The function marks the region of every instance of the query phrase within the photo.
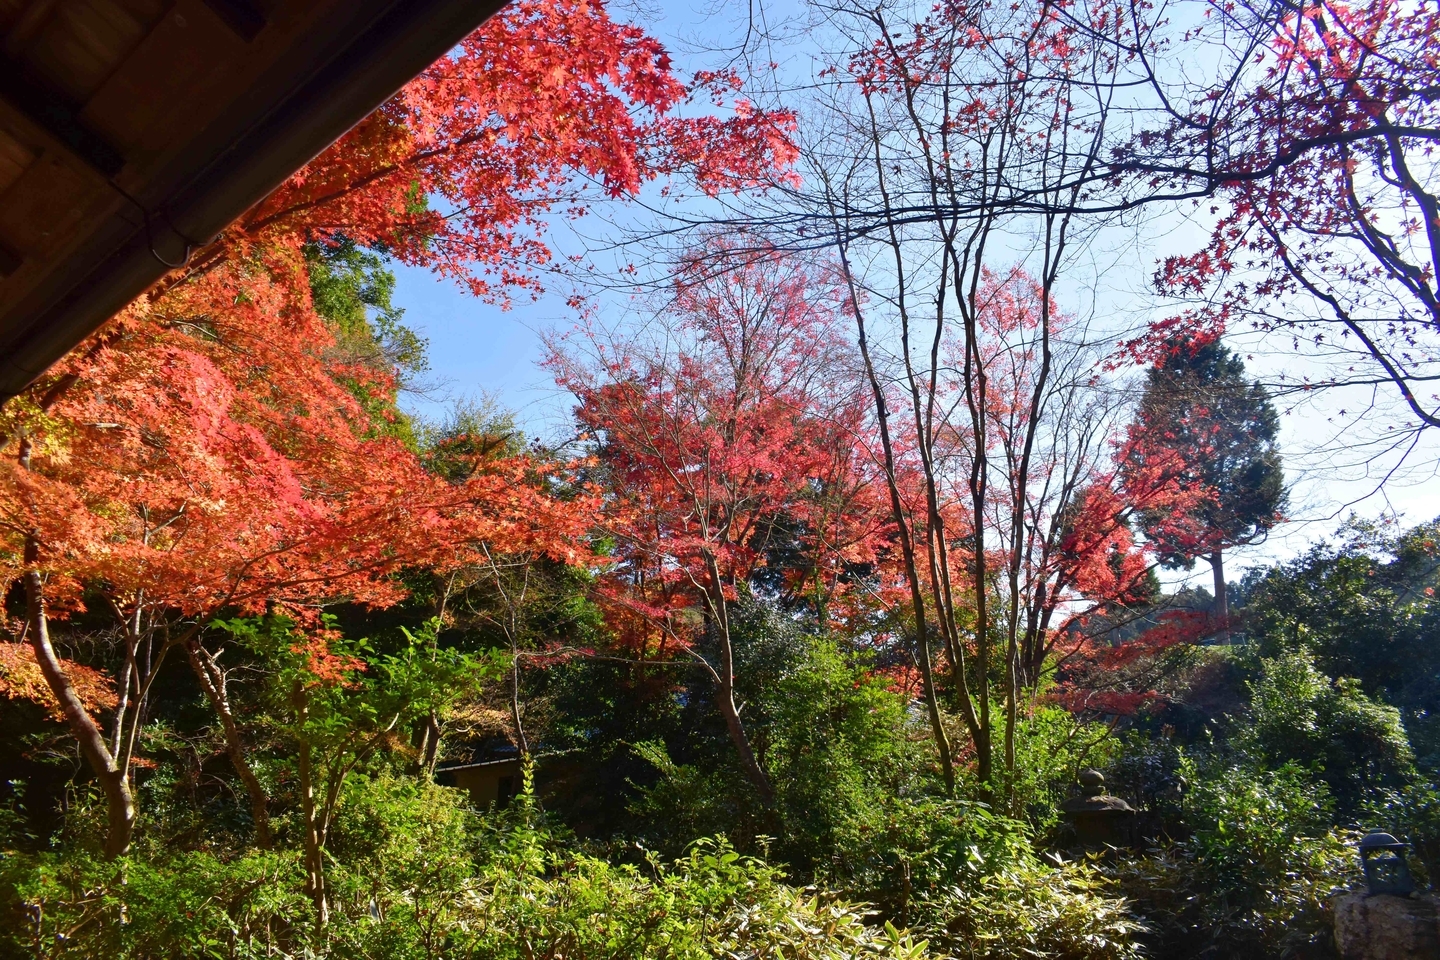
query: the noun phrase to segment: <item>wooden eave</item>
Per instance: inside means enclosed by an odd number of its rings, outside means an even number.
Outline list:
[[[501,7],[505,0],[0,0],[0,403],[22,391],[59,358],[369,113]]]

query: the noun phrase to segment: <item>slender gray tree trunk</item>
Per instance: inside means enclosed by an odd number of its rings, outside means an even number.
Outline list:
[[[228,700],[227,682],[224,674],[209,652],[201,648],[197,639],[192,638],[185,646],[189,663],[207,697],[221,722],[227,753],[247,792],[255,826],[257,845],[264,850],[270,848],[272,841],[268,811],[268,796],[246,757],[240,730]]]
[[[1214,591],[1213,615],[1219,628],[1215,635],[1218,643],[1227,644],[1231,643],[1231,633],[1229,627],[1230,616],[1228,602],[1228,591],[1224,573],[1222,551],[1217,549],[1207,558],[1212,568]]]
[[[103,852],[108,860],[128,853],[136,819],[136,809],[126,773],[106,744],[103,733],[84,705],[55,653],[48,634],[48,623],[41,575],[32,567],[24,576],[30,627],[30,641],[41,672],[60,705],[67,723],[89,765],[96,776],[106,800],[108,828]],[[37,551],[32,538],[26,549],[26,560],[33,565]]]
[[[306,876],[305,886],[315,908],[317,929],[323,933],[328,924],[328,900],[323,858],[323,842],[315,794],[315,783],[311,745],[302,732],[297,757],[303,824],[304,860]],[[302,685],[297,681],[292,691],[291,700],[295,714],[297,728],[303,731],[308,715],[308,697]]]
[[[772,806],[775,798],[773,787],[758,760],[743,725],[735,699],[735,680],[733,660],[733,650],[728,623],[717,624],[720,653],[719,687],[716,699],[718,708],[726,724],[727,730],[735,748],[743,771],[756,790],[767,809]]]
[[[27,568],[23,581],[25,587],[29,638],[39,668],[63,712],[67,724],[100,785],[106,800],[108,826],[104,850],[107,859],[113,859],[128,853],[135,825],[136,810],[125,766],[117,760],[117,754],[109,749],[102,731],[81,700],[50,641],[43,579],[37,568],[39,553],[39,533],[35,530],[26,537],[23,558]],[[21,469],[29,471],[32,445],[29,437],[21,437],[18,461]]]

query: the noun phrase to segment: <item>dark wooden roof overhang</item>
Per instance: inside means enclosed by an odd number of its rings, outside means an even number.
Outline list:
[[[0,0],[0,403],[17,394],[84,338],[330,144],[504,5],[504,0]]]

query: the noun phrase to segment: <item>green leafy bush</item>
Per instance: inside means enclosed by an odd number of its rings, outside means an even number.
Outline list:
[[[303,893],[299,858],[285,853],[255,852],[227,861],[205,852],[180,853],[151,860],[134,858],[108,863],[84,851],[72,850],[62,854],[8,855],[0,862],[0,901],[6,904],[0,923],[0,955],[42,958],[233,958],[265,956],[276,950],[286,951],[307,937],[311,905]]]
[[[1052,866],[1035,856],[1031,823],[999,814],[983,803],[940,797],[933,779],[923,774],[923,731],[915,731],[901,700],[867,675],[864,665],[824,639],[786,636],[786,627],[771,625],[750,650],[768,669],[769,685],[756,689],[748,721],[777,790],[775,852],[794,873],[853,898],[877,904],[878,914],[899,925],[914,924],[949,958],[1053,957],[1081,960],[1137,957],[1137,924],[1097,872],[1079,865]],[[634,747],[661,775],[634,806],[644,822],[663,825],[672,837],[739,829],[742,843],[765,827],[758,812],[743,805],[748,789],[732,767],[676,763],[660,741],[648,741]],[[1116,744],[1103,727],[1078,723],[1062,711],[1042,707],[1026,718],[1016,740],[1023,773],[1014,785],[1017,805],[1032,823],[1051,824],[1079,765],[1104,762]]]
[[[1325,783],[1343,818],[1357,814],[1365,800],[1383,788],[1398,788],[1414,776],[1413,755],[1398,709],[1363,694],[1358,681],[1344,677],[1332,680],[1319,671],[1309,653],[1296,652],[1257,661],[1258,676],[1249,684],[1250,704],[1247,716],[1239,724],[1230,748],[1272,769],[1290,763],[1305,767]]]
[[[464,893],[477,872],[481,818],[460,804],[463,795],[446,788],[408,778],[385,776],[350,780],[326,850],[332,864],[328,881],[332,912],[344,917],[328,935],[336,954],[394,958],[443,956],[455,930],[466,923],[472,909]]]
[[[816,870],[816,882],[851,892],[855,896],[877,903],[886,915],[906,923],[913,913],[911,904],[959,878],[973,879],[1001,869],[1004,865],[1032,855],[1025,824],[996,815],[984,804],[920,794],[889,798],[880,803],[876,817],[855,829],[853,841],[837,850]]]
[[[697,842],[689,855],[667,866],[652,858],[643,865],[622,865],[545,848],[537,836],[535,846],[519,845],[490,865],[469,890],[471,914],[465,926],[466,955],[494,958],[670,958],[745,957],[796,960],[861,957],[923,958],[925,949],[892,927],[866,927],[864,906],[783,884],[776,869],[738,854],[722,841]]]
[[[1431,889],[1440,890],[1440,789],[1434,784],[1416,781],[1397,791],[1388,791],[1376,797],[1367,812],[1365,825],[1383,828],[1400,839],[1411,844],[1413,855],[1410,859],[1412,869],[1421,883],[1428,883]]]
[[[1332,923],[1327,902],[1332,891],[1356,880],[1355,836],[1331,828],[1331,805],[1325,787],[1293,764],[1271,771],[1251,765],[1214,760],[1201,764],[1187,758],[1181,769],[1189,785],[1181,805],[1190,837],[1137,860],[1117,860],[1110,866],[1150,927],[1159,954],[1176,957],[1210,955],[1240,958],[1276,958],[1296,955],[1328,941]]]
[[[699,835],[724,834],[744,850],[759,852],[758,836],[768,835],[771,852],[799,872],[810,872],[866,842],[891,817],[890,804],[899,794],[925,791],[918,735],[906,715],[906,703],[867,671],[864,658],[845,653],[830,639],[804,636],[760,611],[749,609],[735,630],[752,668],[746,676],[766,678],[747,694],[746,726],[776,790],[775,809],[765,811],[737,768],[729,741],[720,741],[715,752],[701,752],[688,763],[679,762],[659,738],[633,744],[634,752],[648,761],[660,776],[631,804],[648,842],[675,855]]]
[[[1440,770],[1440,646],[1434,642],[1440,619],[1440,520],[1399,532],[1351,520],[1334,543],[1322,542],[1288,563],[1253,571],[1244,580],[1244,632],[1249,646],[1268,659],[1299,651],[1311,655],[1318,669],[1329,677],[1356,677],[1365,695],[1398,708],[1422,768]]]
[[[908,739],[904,701],[866,671],[864,662],[845,655],[829,640],[813,639],[760,703],[767,716],[765,759],[776,787],[780,816],[785,832],[779,851],[790,863],[810,865],[820,853],[842,851],[863,840],[863,834],[884,815],[885,798],[894,796],[908,777],[915,751]]]
[[[1132,915],[1126,901],[1113,895],[1112,884],[1091,866],[1072,862],[1055,868],[1031,858],[1019,858],[985,875],[941,888],[920,902],[917,929],[948,956],[981,960],[1030,960],[1039,956],[1059,960],[1129,960],[1143,956],[1137,938],[1144,928]]]
[[[1105,724],[1083,721],[1062,708],[1041,705],[1019,719],[1016,727],[1015,772],[1010,784],[1014,816],[1022,817],[1043,837],[1059,824],[1061,803],[1071,795],[1081,769],[1088,767],[1105,768],[1118,753],[1121,744]]]
[[[530,792],[508,812],[484,821],[462,808],[453,790],[394,779],[358,777],[350,781],[331,849],[331,924],[317,931],[299,857],[294,851],[254,852],[228,860],[210,853],[164,853],[105,863],[81,851],[9,856],[0,861],[0,889],[8,906],[0,923],[0,954],[56,958],[155,958],[362,957],[386,960],[445,958],[734,958],[817,960],[868,957],[920,960],[926,948],[893,927],[867,925],[868,907],[828,894],[787,885],[777,868],[738,854],[723,841],[701,841],[673,864],[652,856],[639,863],[614,863],[581,853],[539,825]]]
[[[631,805],[631,811],[639,823],[639,833],[645,844],[665,853],[678,856],[697,836],[724,835],[751,852],[760,852],[766,832],[762,808],[734,762],[711,765],[676,763],[661,740],[634,743],[631,750],[658,774],[658,781],[641,791]]]
[[[1027,824],[995,814],[985,804],[920,796],[896,798],[882,806],[883,816],[863,838],[839,851],[819,877],[824,882],[878,903],[883,913],[923,934],[938,956],[992,960],[1046,957],[1068,960],[1102,960],[1137,957],[1140,926],[1109,882],[1091,867],[1072,863],[1052,865],[1035,854]]]

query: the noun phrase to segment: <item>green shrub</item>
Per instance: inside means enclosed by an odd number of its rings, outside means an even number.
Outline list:
[[[658,740],[632,744],[633,753],[648,763],[659,776],[654,784],[640,790],[630,809],[640,825],[640,836],[646,844],[667,855],[679,856],[696,837],[725,835],[749,852],[760,852],[762,843],[756,838],[766,835],[763,812],[751,787],[734,761],[710,765],[677,763],[671,757],[664,743]]]
[[[723,834],[748,853],[762,850],[758,836],[770,834],[770,850],[798,873],[810,873],[861,844],[890,816],[888,806],[899,793],[925,791],[919,747],[903,700],[867,671],[864,658],[843,653],[831,639],[808,637],[752,608],[735,630],[755,668],[747,676],[767,678],[747,696],[746,728],[776,790],[775,809],[763,810],[753,789],[741,775],[728,739],[716,751],[699,753],[694,762],[678,763],[660,738],[632,744],[635,754],[646,759],[660,776],[630,804],[647,843],[676,856],[696,837]]]
[[[1035,854],[1027,824],[995,814],[984,804],[920,796],[894,798],[882,805],[883,817],[858,841],[839,851],[819,877],[823,882],[878,903],[885,915],[920,932],[941,956],[980,960],[1047,957],[1059,960],[1102,960],[1139,957],[1137,942],[1140,926],[1102,875],[1084,864],[1050,865]]]
[[[1419,882],[1429,884],[1431,889],[1440,890],[1440,788],[1433,784],[1416,781],[1397,791],[1388,791],[1375,798],[1365,820],[1366,825],[1385,829],[1412,846],[1411,866]]]
[[[455,791],[388,778],[354,778],[334,829],[331,923],[317,932],[296,851],[254,852],[228,860],[206,852],[156,852],[106,863],[81,850],[31,855],[7,854],[0,863],[0,892],[8,906],[0,920],[0,954],[55,958],[157,958],[362,957],[378,960],[549,958],[730,958],[809,960],[873,957],[920,960],[925,948],[897,929],[867,925],[868,908],[825,893],[788,886],[777,868],[736,853],[723,841],[702,841],[673,864],[652,856],[640,863],[617,864],[578,852],[538,824],[533,798],[528,792],[509,811],[483,820],[464,810]]]
[[[1019,858],[981,877],[943,887],[920,902],[917,929],[948,956],[976,960],[1026,960],[1041,957],[1063,960],[1129,960],[1143,956],[1136,937],[1143,931],[1124,900],[1114,896],[1109,882],[1091,866],[1073,862],[1055,868],[1031,858]]]
[[[8,855],[0,865],[0,900],[8,905],[0,922],[0,955],[46,958],[234,958],[283,955],[308,938],[311,907],[303,893],[299,859],[289,854],[254,852],[227,862],[205,852],[176,854],[152,861],[133,858],[107,863],[82,850],[62,854]]]
[[[809,639],[798,658],[759,702],[767,717],[764,759],[775,786],[783,835],[777,852],[795,866],[810,866],[863,840],[862,834],[884,815],[882,808],[907,779],[915,751],[907,737],[905,702],[866,671],[864,662],[842,653],[829,639]]]
[[[921,958],[925,949],[891,927],[878,930],[864,925],[864,907],[782,883],[776,869],[737,854],[723,840],[697,843],[689,855],[668,866],[653,858],[643,865],[620,865],[563,851],[517,852],[493,862],[468,892],[471,911],[464,928],[464,955],[507,960],[511,958],[678,958],[739,957],[797,960],[862,957]]]
[[[1398,788],[1414,776],[1413,755],[1398,709],[1364,695],[1357,680],[1344,677],[1332,680],[1319,671],[1309,653],[1297,652],[1257,661],[1258,676],[1249,685],[1251,705],[1234,738],[1232,748],[1273,769],[1290,762],[1307,768],[1325,783],[1342,816],[1353,817],[1366,799],[1382,788]]]
[[[1440,645],[1433,642],[1440,625],[1440,563],[1440,522],[1433,521],[1396,533],[1384,526],[1351,520],[1340,532],[1336,542],[1321,542],[1290,562],[1248,573],[1242,586],[1245,644],[1269,659],[1296,652],[1309,654],[1320,671],[1329,677],[1354,677],[1366,695],[1398,708],[1422,768],[1440,771]]]
[[[1190,785],[1181,804],[1190,837],[1135,861],[1116,861],[1112,867],[1142,916],[1150,923],[1161,955],[1178,957],[1208,955],[1242,958],[1275,958],[1296,955],[1328,941],[1332,923],[1327,901],[1332,891],[1356,880],[1355,837],[1332,828],[1330,802],[1324,786],[1293,765],[1271,770],[1214,760],[1201,764],[1187,759],[1181,769]]]
[[[904,924],[913,912],[911,903],[960,878],[975,878],[1003,868],[1005,864],[1032,855],[1024,823],[995,815],[986,805],[974,802],[951,800],[923,794],[887,798],[880,803],[875,818],[854,828],[854,839],[817,868],[815,881],[878,904],[884,914]]]
[[[411,778],[388,777],[351,779],[327,847],[331,868],[328,878],[332,913],[339,918],[329,935],[333,953],[396,960],[445,956],[443,946],[453,938],[452,930],[465,923],[471,909],[464,893],[476,874],[480,819],[461,805],[462,793]]]
[[[1082,721],[1066,710],[1052,706],[1039,706],[1016,724],[1015,774],[1010,786],[1013,802],[1012,811],[1015,816],[1022,817],[1041,835],[1047,834],[1059,824],[1060,804],[1071,795],[1081,769],[1088,767],[1105,768],[1119,752],[1120,743],[1105,724]]]

